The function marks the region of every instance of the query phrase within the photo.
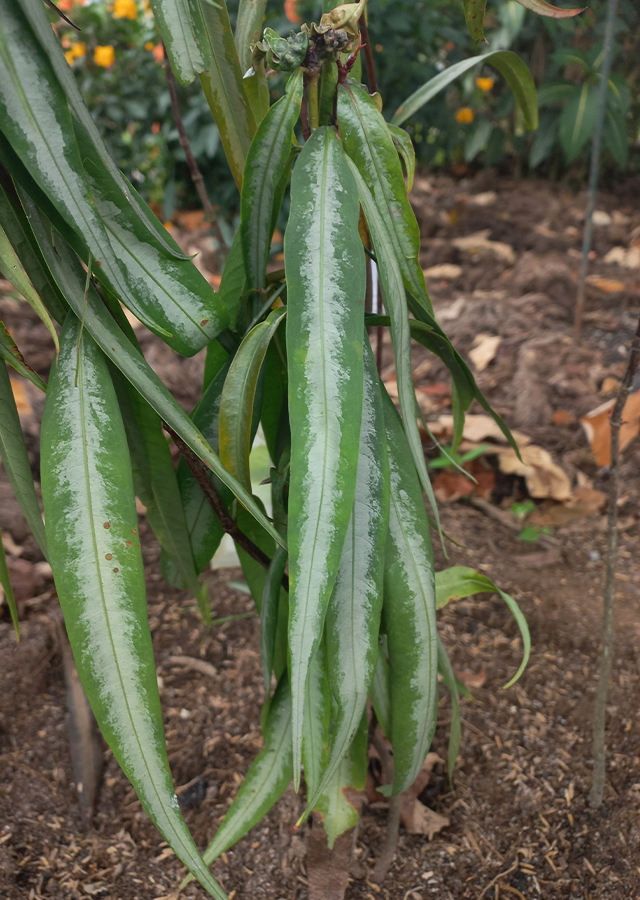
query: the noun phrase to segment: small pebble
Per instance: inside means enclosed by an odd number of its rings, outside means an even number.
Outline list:
[[[599,551],[595,550],[593,550],[589,552],[589,560],[594,563],[599,561],[600,559],[600,555]]]

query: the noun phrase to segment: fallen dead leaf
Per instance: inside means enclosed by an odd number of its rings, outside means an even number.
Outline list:
[[[466,415],[463,434],[463,438],[473,443],[480,443],[488,439],[492,439],[501,444],[506,444],[507,440],[497,424],[492,417],[485,415]],[[453,415],[441,415],[435,423],[428,423],[432,431],[437,437],[444,437],[453,435]],[[532,438],[521,432],[512,431],[512,435],[520,448],[529,444]]]
[[[586,281],[590,285],[606,293],[614,293],[625,290],[626,286],[624,282],[614,279],[610,279],[604,278],[595,274],[587,277]]]
[[[222,278],[221,274],[210,274],[208,277],[209,282],[215,291],[219,290]]]
[[[176,213],[176,217],[181,227],[190,230],[194,230],[204,226],[204,210],[200,209],[201,210],[191,210],[179,211]]]
[[[22,381],[10,379],[13,394],[19,416],[26,416],[33,413],[33,409],[27,395],[25,385]]]
[[[472,460],[463,467],[475,480],[466,477],[457,469],[444,469],[432,480],[433,488],[436,498],[442,502],[454,502],[464,496],[475,495],[485,499],[489,499],[495,487],[495,474],[491,471],[487,471],[478,460]]]
[[[640,248],[633,246],[628,249],[621,246],[615,246],[606,254],[603,260],[606,264],[617,264],[626,268],[640,268]]]
[[[561,409],[554,412],[552,418],[552,425],[566,425],[571,424],[575,421],[575,417],[573,414],[566,410]]]
[[[467,236],[455,238],[452,243],[456,248],[471,255],[492,255],[503,260],[512,266],[515,262],[516,257],[512,246],[502,242],[494,241],[488,239],[492,229],[486,229]]]
[[[475,367],[478,372],[484,371],[492,360],[494,359],[502,339],[500,335],[493,335],[485,333],[481,333],[476,336],[473,344],[473,348],[469,351],[469,356]]]
[[[591,515],[598,513],[607,501],[607,496],[602,492],[586,486],[577,488],[565,503],[556,503],[550,502],[542,504],[527,517],[527,523],[539,527],[560,527],[570,522],[585,518]]]
[[[474,673],[469,671],[457,672],[455,673],[460,680],[471,690],[477,690],[483,687],[486,681],[486,673],[483,669],[480,673]]]
[[[566,473],[553,461],[549,452],[538,446],[530,444],[526,446],[520,445],[520,449],[522,460],[518,459],[514,450],[510,447],[506,448],[500,453],[499,460],[500,470],[507,474],[513,474],[524,476],[529,493],[534,498],[551,498],[557,500],[567,500],[571,494],[570,482]]]
[[[491,205],[497,201],[498,197],[496,191],[487,191],[470,196],[470,202],[478,206],[486,206]]]
[[[611,461],[610,452],[611,437],[610,420],[611,412],[616,402],[614,398],[598,407],[580,419],[598,466],[609,466]],[[626,402],[623,412],[620,433],[620,448],[621,452],[640,432],[640,390],[630,395]]]
[[[461,266],[444,263],[423,270],[423,273],[426,279],[441,280],[454,280],[460,277],[463,271]]]
[[[401,812],[401,821],[408,833],[426,835],[429,841],[437,834],[450,824],[450,820],[427,807],[418,799],[408,798],[403,801]]]
[[[612,376],[607,376],[604,380],[599,393],[606,394],[616,392],[619,390],[621,383],[619,379]]]

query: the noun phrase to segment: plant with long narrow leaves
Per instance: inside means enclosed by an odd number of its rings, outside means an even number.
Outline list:
[[[44,527],[7,369],[0,371],[0,453],[11,484],[44,555],[49,559],[80,677],[100,728],[149,815],[176,854],[213,897],[225,897],[207,867],[267,813],[292,780],[297,790],[304,770],[308,807],[324,824],[329,845],[356,824],[367,765],[368,697],[393,749],[396,776],[383,789],[396,796],[411,786],[425,759],[436,727],[439,672],[451,695],[450,776],[460,743],[459,685],[437,631],[436,610],[451,600],[481,591],[499,591],[522,632],[525,666],[530,644],[527,625],[514,600],[473,569],[434,570],[430,531],[438,516],[417,424],[410,358],[412,338],[442,359],[452,373],[455,458],[467,407],[477,398],[513,444],[508,428],[484,400],[470,371],[435,320],[419,262],[419,229],[407,195],[415,169],[413,146],[401,122],[458,76],[484,62],[493,65],[513,90],[528,128],[537,127],[536,91],[529,72],[515,54],[502,51],[458,63],[415,91],[387,124],[378,96],[359,83],[360,25],[366,2],[325,8],[322,18],[286,39],[262,27],[265,2],[241,1],[234,35],[224,0],[152,0],[153,12],[177,81],[185,85],[199,76],[239,189],[240,224],[217,294],[157,221],[113,163],[71,76],[41,0],[0,0],[0,267],[48,327],[55,358],[47,385],[35,374],[2,326],[0,356],[14,371],[47,393],[41,439]],[[200,579],[225,532],[231,534],[260,616],[262,668],[265,681],[264,744],[211,844],[201,856],[178,810],[166,756],[149,628],[135,496],[146,505],[148,522],[161,545],[164,577],[197,596],[205,624],[211,620],[207,592]],[[176,352],[190,356],[207,349],[202,397],[188,417],[144,358],[123,306]],[[390,329],[398,382],[399,413],[378,374],[366,326]],[[249,452],[261,425],[271,461],[271,516],[253,494]],[[270,271],[270,244],[290,179],[290,207],[284,239],[284,270]],[[367,268],[376,263],[387,315],[372,315],[366,306]],[[472,36],[481,37],[485,2],[464,2]],[[282,97],[271,106],[266,69],[287,80]],[[18,630],[6,560],[0,555],[0,578]],[[540,0],[519,1],[544,15],[569,15]],[[181,451],[177,472],[168,448],[167,434]]]

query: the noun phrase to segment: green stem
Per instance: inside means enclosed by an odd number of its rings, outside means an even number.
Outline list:
[[[316,73],[313,77],[309,79],[308,88],[309,121],[311,132],[312,132],[319,127],[319,114],[318,89],[319,73]]]

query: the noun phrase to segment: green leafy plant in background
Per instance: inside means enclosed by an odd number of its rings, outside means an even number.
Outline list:
[[[495,66],[512,88],[528,128],[537,125],[535,89],[529,72],[515,54],[503,50],[456,64],[413,93],[386,124],[379,102],[357,79],[364,2],[328,10],[287,40],[262,27],[264,4],[241,0],[234,37],[224,0],[151,0],[176,79],[185,85],[199,79],[240,194],[241,220],[217,294],[180,250],[115,165],[91,116],[40,0],[0,0],[0,210],[2,269],[60,337],[46,391],[41,445],[44,530],[8,378],[1,380],[2,461],[35,536],[51,565],[78,671],[103,734],[152,820],[179,858],[212,896],[225,897],[207,866],[271,809],[291,779],[298,790],[303,768],[309,808],[320,815],[330,844],[358,820],[346,788],[363,789],[366,770],[367,696],[393,746],[395,774],[384,790],[397,796],[415,781],[437,725],[438,671],[451,692],[453,717],[449,761],[452,770],[460,737],[457,682],[437,632],[436,608],[456,596],[497,589],[486,577],[467,569],[434,573],[430,533],[438,518],[416,419],[409,349],[412,338],[444,360],[452,374],[455,454],[469,405],[475,398],[490,412],[513,445],[509,430],[483,399],[468,368],[435,320],[418,260],[419,230],[407,196],[401,157],[410,183],[413,172],[411,141],[399,125],[452,80],[480,63]],[[210,846],[201,856],[180,814],[169,774],[147,614],[135,495],[146,505],[148,521],[162,547],[165,576],[197,597],[205,623],[210,617],[208,597],[198,581],[226,531],[232,536],[261,621],[261,650],[266,696],[263,714],[264,745]],[[123,306],[172,349],[186,356],[207,352],[202,397],[188,417],[143,357]],[[380,380],[366,330],[372,324],[389,328],[395,356],[400,415]],[[272,517],[253,494],[248,456],[260,423],[271,461]],[[268,272],[271,237],[290,178],[290,212],[284,238],[285,270]],[[365,310],[366,268],[376,259],[387,316],[371,316]],[[272,105],[266,66],[286,74],[286,89]],[[521,628],[525,666],[530,647],[527,626],[514,600],[500,592]],[[28,378],[29,370],[7,335],[2,358]],[[177,472],[167,445],[167,433],[181,452]],[[540,0],[525,3],[551,12]]]

